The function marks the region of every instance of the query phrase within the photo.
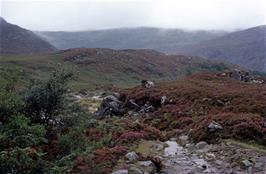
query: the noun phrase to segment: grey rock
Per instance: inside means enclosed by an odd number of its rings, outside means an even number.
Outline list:
[[[167,97],[166,96],[162,96],[161,101],[161,105],[164,105],[166,102]]]
[[[186,135],[182,135],[178,137],[179,141],[181,145],[184,145],[189,143],[189,137]]]
[[[144,172],[151,173],[157,172],[156,171],[156,167],[152,161],[140,161],[137,163],[141,166],[142,166]]]
[[[226,105],[222,100],[218,100],[216,101],[217,105],[218,106],[225,106]]]
[[[139,111],[139,113],[144,114],[145,113],[152,112],[156,110],[156,108],[152,105],[151,104],[148,100],[145,104],[146,105],[143,105]]]
[[[202,149],[207,147],[208,145],[206,142],[202,141],[200,142],[199,142],[194,146],[198,149]]]
[[[107,95],[109,96],[104,97],[99,109],[98,110],[94,115],[95,116],[99,119],[101,119],[107,116],[117,115],[121,115],[121,104],[122,102],[118,100],[118,98],[112,95]]]
[[[249,167],[253,166],[253,165],[252,161],[245,159],[247,160],[243,160],[242,162],[245,167]]]
[[[130,106],[134,109],[139,109],[141,107],[136,103],[135,103],[133,99],[130,99],[129,102]]]
[[[118,170],[111,173],[112,174],[128,174],[129,173],[128,170],[124,169],[125,170]]]
[[[147,80],[143,80],[141,81],[142,87],[147,88],[151,88],[155,86],[154,82]]]
[[[144,172],[139,169],[135,167],[130,167],[128,171],[128,174],[143,174]]]
[[[223,128],[220,124],[214,121],[213,121],[207,126],[209,127],[207,127],[209,132],[215,132],[219,130],[222,130]]]
[[[130,161],[135,161],[139,158],[137,154],[134,152],[130,152],[126,154],[126,158]]]

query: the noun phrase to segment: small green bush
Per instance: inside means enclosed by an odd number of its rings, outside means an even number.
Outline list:
[[[34,122],[48,125],[49,121],[55,120],[55,116],[59,115],[64,108],[64,104],[65,94],[67,91],[67,82],[75,75],[71,72],[69,72],[64,68],[57,67],[56,70],[51,73],[50,77],[46,80],[41,80],[33,82],[29,89],[26,93],[25,98],[25,113],[30,116]]]

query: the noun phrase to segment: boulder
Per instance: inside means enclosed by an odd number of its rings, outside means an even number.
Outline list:
[[[155,173],[156,171],[156,167],[152,161],[139,161],[138,164],[140,165],[144,172],[151,173]]]
[[[104,98],[101,104],[99,109],[98,110],[94,115],[98,118],[100,119],[103,118],[107,116],[117,115],[121,115],[121,106],[122,102],[118,100],[118,98],[112,95],[111,95],[104,97]]]
[[[139,113],[143,114],[146,113],[155,111],[156,109],[148,100],[141,108],[139,111]]]
[[[213,121],[208,125],[207,130],[210,132],[215,132],[219,130],[222,130],[223,128],[220,124],[214,121]]]
[[[155,86],[154,82],[147,80],[143,80],[141,81],[142,87],[147,88],[151,88]]]
[[[126,158],[130,161],[133,162],[131,161],[136,161],[139,157],[138,156],[135,152],[130,152],[126,154]]]

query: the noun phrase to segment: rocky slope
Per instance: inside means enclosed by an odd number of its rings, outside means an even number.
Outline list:
[[[25,54],[42,53],[51,52],[56,50],[56,48],[49,43],[45,41],[31,31],[27,30],[16,25],[11,24],[7,22],[1,17],[0,18],[0,31],[1,35],[0,42],[0,49],[1,55],[6,54]]]
[[[207,73],[196,74],[178,81],[156,84],[144,80],[141,86],[124,90],[119,90],[112,94],[104,97],[98,111],[93,116],[98,120],[87,126],[86,133],[88,140],[98,142],[104,140],[112,143],[105,147],[96,150],[89,156],[85,155],[76,157],[71,173],[92,173],[96,171],[102,173],[124,174],[147,173],[178,173],[182,174],[193,173],[244,173],[252,173],[263,174],[265,167],[264,163],[266,156],[265,148],[266,114],[265,106],[266,96],[265,79],[247,75],[242,80],[235,77],[234,72],[213,74]],[[252,141],[253,145],[245,144]],[[98,96],[92,98],[94,102]]]
[[[222,60],[248,68],[253,70],[262,71],[266,72],[266,25],[252,28],[245,30],[234,32],[221,37],[202,42],[182,48],[179,52],[180,53],[205,57],[211,59],[218,60]]]

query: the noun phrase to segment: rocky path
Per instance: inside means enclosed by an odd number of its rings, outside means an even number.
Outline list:
[[[241,147],[239,145],[232,142],[225,142],[214,145],[210,145],[205,142],[200,142],[196,144],[187,143],[187,144],[178,143],[181,141],[172,140],[164,142],[152,141],[141,142],[140,148],[147,147],[140,151],[136,150],[137,153],[133,152],[129,152],[122,161],[124,168],[122,169],[119,167],[114,170],[113,174],[183,174],[266,174],[266,152],[256,149]],[[150,161],[142,161],[139,159],[137,154],[141,154],[141,152],[149,156],[159,157],[163,166],[162,170],[160,172],[156,171],[156,166]]]
[[[165,167],[161,173],[174,174],[200,174],[204,173],[209,174],[244,174],[248,173],[257,174],[266,174],[266,154],[262,152],[257,152],[253,150],[244,148],[238,147],[240,149],[236,149],[235,145],[229,143],[227,149],[224,144],[214,145],[209,145],[205,142],[201,142],[192,147],[194,145],[188,145],[184,147],[180,145],[175,141],[166,141],[168,147],[164,150],[165,152],[163,160]],[[236,150],[237,152],[231,156],[228,152],[225,152],[219,156],[219,151],[228,150],[231,145],[232,151]],[[236,157],[236,161],[231,160]]]
[[[162,173],[172,174],[176,173],[181,174],[198,174],[207,173],[220,174],[231,173],[229,170],[228,172],[223,169],[219,169],[216,167],[208,163],[205,159],[200,157],[197,155],[189,153],[189,151],[178,144],[174,141],[167,141],[168,146],[165,150],[164,163],[165,167]]]
[[[165,142],[153,141],[144,140],[138,144],[138,148],[131,152],[121,159],[120,163],[114,168],[113,174],[147,174],[151,173],[164,174],[266,174],[266,149],[249,146],[243,146],[244,144],[230,140],[215,144],[208,144],[205,142],[199,142],[195,144],[190,142],[188,136],[184,135]],[[74,94],[74,98],[78,99],[78,101],[83,103],[92,113],[95,112],[100,105],[102,98],[98,96],[86,97],[81,97]],[[149,160],[142,161],[137,155],[144,156],[159,157],[163,166],[162,170],[158,171],[155,164]]]

